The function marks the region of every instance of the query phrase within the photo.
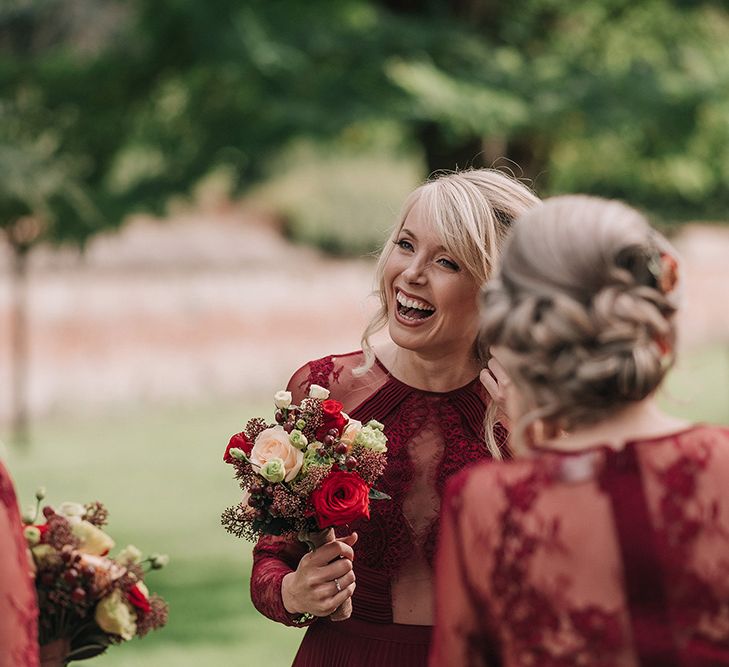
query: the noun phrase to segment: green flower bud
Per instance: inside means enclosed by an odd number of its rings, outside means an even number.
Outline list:
[[[230,456],[238,460],[245,460],[246,458],[245,452],[242,449],[238,448],[231,448],[229,451]]]
[[[46,488],[42,486],[37,489],[35,493],[35,497],[38,501],[42,501],[46,496]]]
[[[304,429],[306,425],[306,421],[302,419],[298,419],[295,425],[297,430],[302,430]]]
[[[300,430],[294,430],[290,431],[289,438],[291,444],[298,449],[302,450],[306,448],[308,444],[308,440]]]
[[[261,467],[260,471],[260,475],[270,482],[280,482],[284,480],[286,473],[284,463],[281,458],[272,458]]]
[[[384,425],[378,421],[373,419],[369,421],[366,425],[366,426],[377,430],[382,431],[384,430]]]
[[[115,560],[122,565],[137,564],[141,562],[142,558],[142,553],[135,545],[128,545],[116,556]]]
[[[33,547],[39,544],[41,539],[41,532],[37,527],[33,526],[26,526],[23,531],[27,543],[29,547]]]
[[[166,554],[152,554],[149,559],[151,567],[153,570],[161,569],[169,564],[169,556]]]

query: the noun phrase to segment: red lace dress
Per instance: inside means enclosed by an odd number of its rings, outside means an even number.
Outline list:
[[[445,497],[436,586],[436,626],[430,665],[476,667],[705,667],[729,664],[729,429],[695,426],[667,437],[631,442],[620,452],[602,446],[574,455],[542,450],[532,459],[478,466],[453,480]]]
[[[25,541],[23,537],[19,512],[12,483],[6,470],[0,462],[0,667],[36,667],[39,663],[37,637],[37,607],[35,590],[32,582]]]
[[[349,527],[360,535],[355,547],[354,569],[357,581],[351,620],[336,623],[320,618],[310,625],[294,663],[295,667],[392,666],[425,665],[427,657],[431,626],[412,623],[411,618],[430,617],[433,558],[437,541],[441,496],[448,479],[467,465],[488,457],[483,437],[486,397],[477,379],[460,389],[441,394],[417,390],[392,377],[379,361],[365,376],[356,378],[351,371],[362,363],[362,352],[312,361],[297,372],[288,384],[296,403],[305,396],[311,383],[327,387],[351,417],[364,423],[373,418],[383,423],[388,437],[388,466],[378,488],[391,496],[393,500],[373,502],[370,519]],[[296,619],[285,611],[281,597],[281,580],[296,567],[306,548],[299,542],[277,538],[264,538],[255,546],[251,593],[255,606],[269,618],[293,626]],[[507,435],[500,430],[496,436],[502,443]]]

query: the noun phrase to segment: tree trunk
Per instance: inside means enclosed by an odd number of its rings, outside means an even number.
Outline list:
[[[433,122],[427,122],[418,127],[416,136],[423,149],[428,176],[432,175],[439,170],[462,170],[470,168],[504,168],[518,178],[524,178],[538,181],[546,166],[545,151],[536,138],[529,136],[507,139],[497,136],[485,138],[475,136],[455,142],[440,124]]]
[[[428,122],[421,125],[417,130],[417,138],[423,149],[428,175],[440,170],[463,170],[471,167],[476,168],[485,166],[484,161],[483,144],[480,137],[473,137],[457,143],[445,135],[440,124],[433,122]]]
[[[13,245],[12,284],[11,340],[11,371],[12,395],[11,436],[13,441],[19,445],[26,447],[30,444],[30,428],[27,401],[28,347],[27,290],[27,267],[28,253],[27,249]]]

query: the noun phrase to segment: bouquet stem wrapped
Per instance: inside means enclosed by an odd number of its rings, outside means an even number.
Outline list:
[[[308,545],[310,552],[312,552],[328,543],[333,542],[336,538],[335,532],[333,528],[317,531],[301,531],[298,536],[301,541]],[[340,621],[348,619],[351,615],[352,611],[352,601],[349,597],[328,617],[333,621]]]

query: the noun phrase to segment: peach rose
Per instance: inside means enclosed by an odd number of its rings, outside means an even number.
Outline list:
[[[283,463],[285,474],[284,481],[291,481],[298,473],[303,463],[303,453],[290,444],[289,434],[279,425],[261,432],[255,440],[250,456],[250,460],[253,464],[262,468],[270,461],[274,459],[280,459]]]
[[[355,440],[362,427],[362,423],[359,421],[350,419],[349,424],[345,428],[340,439],[341,442],[348,446],[348,451],[351,451]]]

